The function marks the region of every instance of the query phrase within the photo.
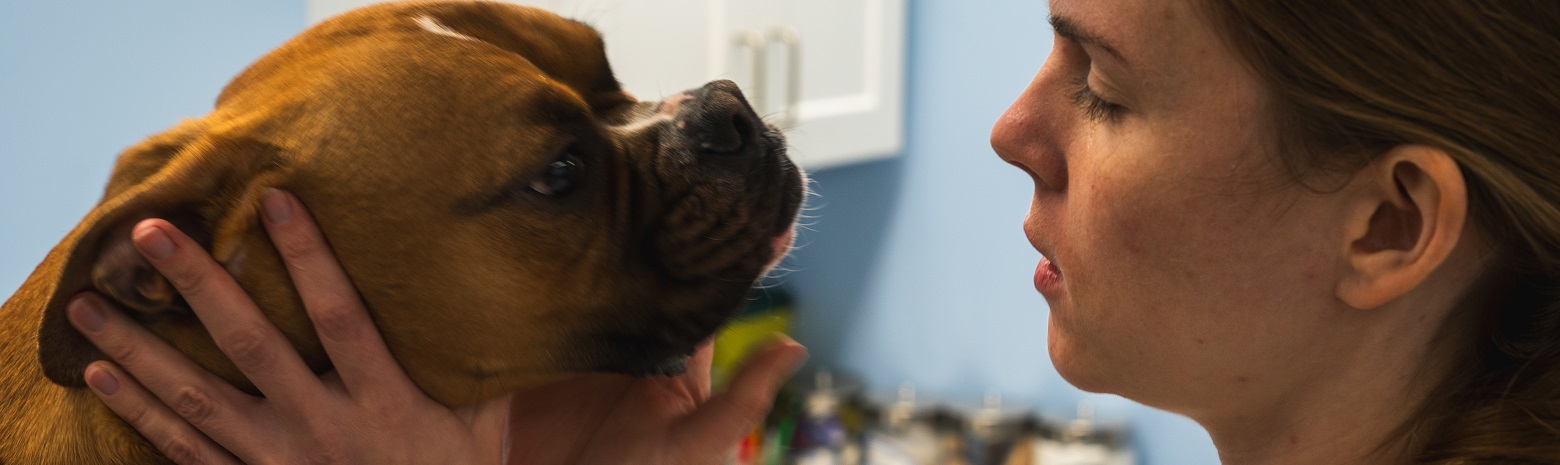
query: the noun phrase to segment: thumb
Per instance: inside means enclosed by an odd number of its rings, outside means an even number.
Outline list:
[[[734,447],[762,421],[771,409],[774,397],[787,378],[800,367],[807,357],[807,350],[795,341],[783,336],[779,340],[770,344],[748,359],[725,391],[715,395],[691,415],[680,422],[669,432],[671,441],[685,450],[724,450]]]

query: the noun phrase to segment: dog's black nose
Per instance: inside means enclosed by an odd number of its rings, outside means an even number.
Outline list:
[[[736,84],[728,80],[716,80],[693,92],[693,100],[684,105],[691,105],[682,129],[689,139],[694,142],[700,154],[731,156],[755,154],[762,152],[755,149],[757,133],[761,131],[761,123]]]

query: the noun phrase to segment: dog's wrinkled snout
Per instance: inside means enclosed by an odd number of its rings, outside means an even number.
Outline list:
[[[758,145],[756,136],[762,129],[760,120],[751,108],[736,84],[728,80],[713,81],[694,91],[692,100],[683,104],[687,112],[681,129],[690,140],[695,142],[699,155],[722,156],[755,156],[764,152]]]

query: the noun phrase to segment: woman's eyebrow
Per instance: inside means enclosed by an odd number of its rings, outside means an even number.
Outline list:
[[[1124,64],[1128,62],[1120,52],[1102,37],[1086,30],[1072,20],[1061,16],[1051,15],[1049,21],[1056,34],[1074,42],[1101,48]]]

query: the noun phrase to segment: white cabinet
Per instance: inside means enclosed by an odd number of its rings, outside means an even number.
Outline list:
[[[716,77],[738,81],[764,119],[786,128],[793,159],[812,170],[898,155],[903,143],[903,90],[905,27],[905,0],[506,0],[542,7],[595,26],[603,34],[614,70],[629,91],[644,98],[653,98],[696,87]],[[308,18],[311,23],[376,0],[308,0]]]

